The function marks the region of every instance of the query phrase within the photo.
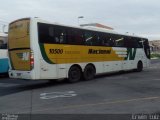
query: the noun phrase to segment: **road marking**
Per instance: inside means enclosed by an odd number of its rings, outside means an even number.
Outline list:
[[[63,92],[55,92],[45,93],[41,93],[40,95],[40,99],[52,99],[62,97],[74,97],[78,95],[74,92],[76,91],[65,91]]]
[[[118,103],[121,104],[131,102],[141,101],[148,100],[160,99],[160,96],[156,97],[153,97],[139,98],[134,99],[120,100],[109,102],[103,102],[95,103],[87,104],[75,105],[71,105],[57,108],[53,109],[55,110],[59,110],[70,109],[83,107],[87,107],[101,105],[105,105],[118,104]],[[54,108],[45,108],[47,109],[42,109],[34,110],[34,112],[42,111],[46,111]]]

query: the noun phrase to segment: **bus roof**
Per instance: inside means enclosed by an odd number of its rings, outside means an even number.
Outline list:
[[[43,23],[57,25],[67,27],[75,28],[84,30],[88,30],[100,32],[108,33],[112,34],[116,34],[125,36],[132,37],[140,38],[147,39],[147,38],[135,35],[129,35],[128,33],[122,34],[124,33],[120,33],[115,31],[102,28],[95,27],[91,26],[83,27],[79,26],[75,26],[62,24],[56,22],[52,22],[41,19],[37,17],[31,18],[27,17],[29,18],[24,18],[13,21],[12,23],[17,21],[22,20],[28,19],[35,20],[38,22]]]

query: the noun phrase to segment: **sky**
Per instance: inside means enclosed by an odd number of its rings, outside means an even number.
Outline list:
[[[100,23],[112,27],[116,31],[122,33],[134,34],[141,36],[146,37],[150,40],[155,40],[160,39],[160,0],[0,0],[0,31],[2,31],[3,24],[7,25],[11,22],[17,19],[27,17],[38,17],[42,19],[47,20],[51,22],[56,22],[68,25],[78,26],[79,24],[92,23]],[[78,19],[79,16],[83,16],[85,18]]]

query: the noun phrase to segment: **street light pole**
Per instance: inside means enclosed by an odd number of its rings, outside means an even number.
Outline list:
[[[80,24],[79,23],[79,19],[81,19],[85,17],[83,16],[79,16],[78,19],[78,27]]]

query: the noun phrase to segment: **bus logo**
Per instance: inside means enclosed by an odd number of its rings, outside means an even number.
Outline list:
[[[111,50],[103,50],[99,49],[97,50],[93,49],[89,49],[88,52],[88,54],[111,54]]]
[[[17,53],[17,57],[24,61],[28,61],[29,59],[29,52],[24,52],[22,53]]]

